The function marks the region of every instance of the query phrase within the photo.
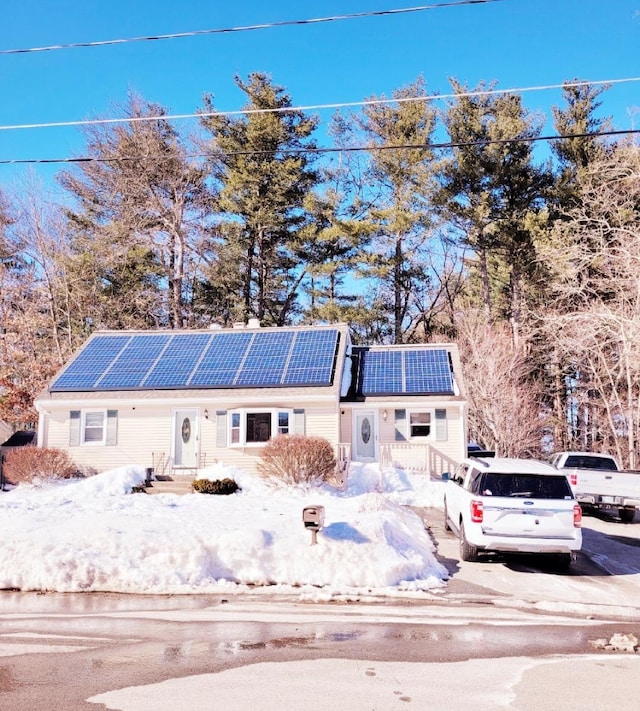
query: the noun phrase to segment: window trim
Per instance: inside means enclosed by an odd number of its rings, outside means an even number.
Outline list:
[[[424,407],[416,406],[412,407],[402,408],[398,408],[394,409],[395,440],[400,441],[418,443],[429,443],[439,441],[449,441],[447,408],[431,406]],[[412,435],[411,416],[417,414],[428,414],[430,419],[428,426],[430,430],[428,435]]]
[[[94,408],[81,410],[80,437],[80,446],[86,446],[90,447],[97,446],[106,446],[107,430],[107,408]],[[87,425],[87,416],[97,414],[102,414],[102,428],[101,438],[95,440],[87,441],[86,437]],[[98,429],[94,425],[93,429]]]
[[[294,408],[275,408],[271,407],[263,408],[257,407],[255,408],[240,408],[228,411],[227,416],[227,440],[229,448],[242,448],[246,447],[253,448],[265,446],[270,441],[280,434],[289,434],[293,432],[294,424]],[[262,441],[247,441],[247,416],[257,414],[270,414],[270,434],[269,439]],[[280,416],[286,414],[287,418],[287,433],[280,431],[285,428],[280,423]],[[239,417],[239,426],[234,425],[234,419]],[[234,432],[238,434],[237,441],[233,441]]]

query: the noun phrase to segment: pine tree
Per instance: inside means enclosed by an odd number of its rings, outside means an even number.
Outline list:
[[[533,163],[532,140],[540,134],[541,122],[525,110],[518,95],[508,93],[500,95],[484,93],[484,84],[472,92],[453,79],[452,87],[459,95],[445,111],[444,121],[454,147],[450,156],[443,164],[440,173],[441,188],[437,196],[443,218],[451,222],[459,232],[462,245],[471,248],[476,255],[481,285],[481,300],[488,318],[507,318],[511,321],[514,341],[518,341],[522,317],[522,301],[528,282],[535,277],[537,261],[536,257],[535,236],[544,218],[545,199],[552,181],[549,166],[538,167]]]
[[[77,236],[76,249],[78,259],[96,281],[101,297],[118,305],[123,315],[129,312],[129,317],[109,325],[166,325],[178,329],[190,321],[190,288],[194,281],[193,270],[197,269],[202,238],[202,230],[210,198],[206,188],[204,168],[188,159],[186,149],[176,130],[162,117],[166,113],[162,107],[148,103],[136,96],[131,96],[123,111],[135,121],[121,124],[96,125],[87,129],[87,153],[94,160],[81,163],[76,171],[63,171],[59,177],[61,183],[76,199],[77,207],[69,212],[70,226]],[[102,312],[102,320],[110,323],[108,313]]]
[[[430,102],[413,100],[426,94],[425,81],[421,79],[393,93],[394,104],[386,102],[367,105],[360,114],[351,115],[351,125],[341,118],[336,125],[344,145],[357,138],[368,145],[368,160],[355,184],[354,214],[360,216],[363,251],[360,261],[360,273],[374,284],[374,301],[384,312],[386,339],[398,344],[412,339],[421,315],[419,307],[421,297],[430,285],[423,266],[429,255],[431,236],[430,196],[433,190],[432,175],[432,154],[429,147],[436,124],[436,112]]]
[[[210,134],[211,171],[219,194],[220,221],[217,227],[219,247],[219,262],[213,270],[210,285],[213,290],[222,272],[235,274],[227,283],[236,304],[226,304],[236,317],[246,322],[252,316],[261,321],[280,325],[295,317],[300,286],[306,267],[295,250],[300,231],[308,218],[303,204],[319,178],[313,167],[315,142],[310,138],[317,125],[317,120],[292,107],[291,98],[282,87],[273,84],[269,76],[261,73],[251,73],[246,82],[236,75],[236,84],[247,95],[246,114],[241,117],[214,115],[204,116],[201,123]],[[205,96],[205,113],[215,112],[212,96]]]

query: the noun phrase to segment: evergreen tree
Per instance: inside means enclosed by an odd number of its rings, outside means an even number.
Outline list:
[[[211,135],[211,170],[219,195],[220,223],[216,226],[219,244],[218,262],[212,271],[210,286],[219,293],[216,282],[222,273],[231,275],[226,282],[227,291],[236,301],[235,305],[227,303],[227,310],[245,322],[253,316],[266,323],[283,325],[297,313],[299,289],[306,267],[296,250],[300,231],[307,221],[304,202],[319,179],[313,165],[315,142],[310,138],[317,125],[316,119],[292,108],[290,96],[264,73],[251,73],[246,82],[235,76],[236,85],[247,95],[246,114],[241,117],[214,115],[203,117],[202,124]],[[215,112],[212,96],[205,96],[205,112]]]
[[[361,255],[360,274],[373,281],[377,305],[382,306],[386,323],[386,340],[401,343],[412,339],[421,316],[419,305],[430,284],[423,265],[429,254],[431,236],[430,197],[432,190],[432,153],[428,147],[436,125],[436,111],[428,101],[404,100],[426,95],[425,81],[421,79],[393,93],[396,104],[378,103],[367,105],[360,114],[352,114],[352,127],[342,122],[343,143],[353,139],[354,133],[368,145],[368,162],[360,176],[353,212],[361,217],[361,233],[365,250]]]
[[[173,328],[183,327],[191,320],[190,291],[202,241],[202,229],[209,200],[203,168],[188,159],[186,148],[176,130],[162,117],[164,109],[132,95],[124,109],[127,116],[137,120],[122,124],[95,125],[87,129],[87,153],[94,160],[81,163],[76,171],[63,171],[59,177],[61,183],[76,199],[77,207],[69,212],[70,228],[77,237],[75,247],[78,261],[96,283],[100,298],[120,307],[111,311],[116,320],[114,324],[106,309],[100,314],[102,322],[112,325],[167,325]],[[130,315],[125,320],[116,318],[117,312]]]
[[[559,172],[556,183],[556,191],[559,199],[566,205],[569,199],[575,199],[575,193],[578,189],[576,184],[579,177],[592,163],[605,157],[606,151],[604,140],[600,137],[593,135],[610,127],[610,117],[598,118],[595,114],[601,105],[597,98],[607,90],[607,86],[596,87],[589,85],[572,85],[566,84],[563,89],[564,108],[553,106],[552,111],[555,130],[560,135],[575,137],[554,141],[551,146],[559,164]]]
[[[475,254],[481,282],[481,300],[488,318],[506,318],[511,321],[514,341],[518,341],[522,317],[523,291],[535,277],[537,267],[535,237],[545,217],[545,198],[552,181],[548,166],[538,167],[533,163],[532,140],[540,134],[541,122],[525,110],[520,97],[510,93],[499,95],[483,93],[484,84],[471,93],[456,80],[452,80],[452,88],[460,95],[446,108],[443,121],[455,146],[440,170],[440,189],[436,197],[443,217],[459,230],[462,245],[470,248]]]

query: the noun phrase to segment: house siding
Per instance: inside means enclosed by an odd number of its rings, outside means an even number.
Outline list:
[[[438,477],[445,471],[451,471],[466,455],[466,423],[464,403],[458,400],[444,401],[437,401],[425,399],[406,400],[400,403],[396,401],[369,402],[360,404],[356,407],[342,407],[340,419],[340,442],[351,447],[353,443],[353,417],[358,408],[377,411],[378,440],[378,459],[382,465],[404,467],[419,472]],[[446,410],[446,439],[436,439],[436,422],[432,421],[432,436],[423,442],[415,440],[398,440],[396,434],[395,410],[413,411],[422,410]],[[386,421],[384,417],[385,410],[387,415]]]
[[[200,412],[197,419],[198,459],[201,466],[208,466],[217,462],[255,472],[259,463],[262,446],[258,445],[219,447],[217,443],[217,420],[215,407],[209,402],[198,405],[181,403],[176,401],[175,405],[122,405],[118,408],[110,406],[118,411],[117,435],[117,446],[92,444],[70,445],[70,412],[85,409],[97,409],[102,406],[97,402],[77,403],[70,407],[48,410],[43,424],[46,434],[46,446],[67,451],[75,463],[82,469],[102,471],[122,466],[136,465],[155,468],[155,474],[194,475],[194,468],[173,468],[174,412],[178,409],[192,409]],[[338,423],[332,407],[307,406],[298,402],[295,409],[304,409],[305,434],[322,437],[328,440],[337,452],[338,438]],[[278,403],[277,409],[294,410],[294,403]],[[252,407],[239,401],[238,407]],[[204,415],[206,409],[209,417]]]

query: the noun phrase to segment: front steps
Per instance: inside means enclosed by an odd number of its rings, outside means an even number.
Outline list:
[[[159,480],[154,480],[145,486],[145,490],[147,494],[172,494],[183,495],[193,493],[192,485],[193,479],[189,478],[183,479]]]

